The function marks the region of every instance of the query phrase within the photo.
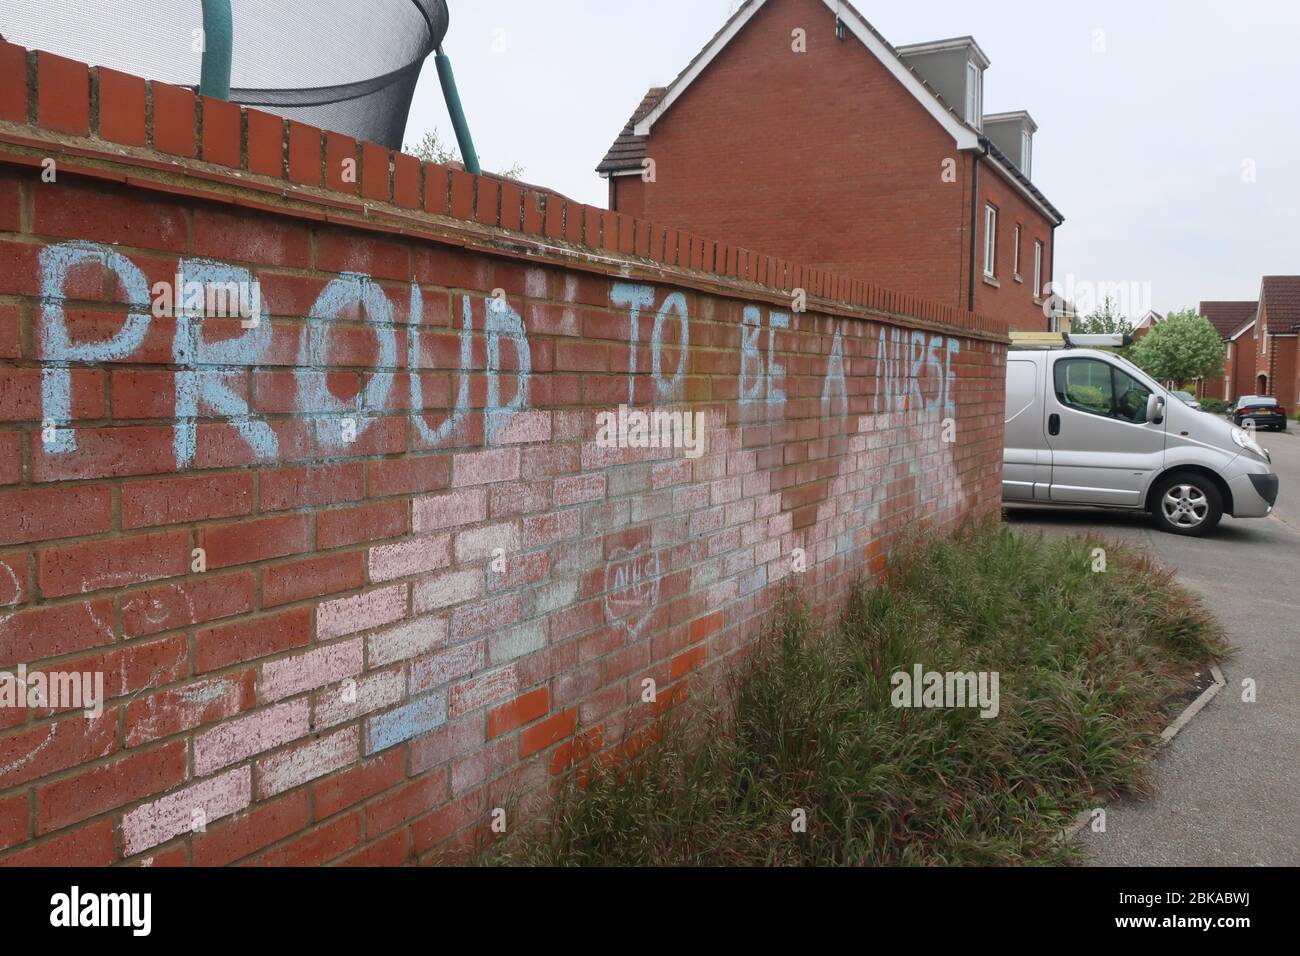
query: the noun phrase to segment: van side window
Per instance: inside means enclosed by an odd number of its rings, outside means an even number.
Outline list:
[[[1115,406],[1115,417],[1134,423],[1141,424],[1146,423],[1147,406],[1151,391],[1144,386],[1125,371],[1112,367],[1116,405]]]
[[[1062,405],[1088,413],[1140,424],[1146,421],[1146,411],[1150,390],[1126,372],[1100,360],[1092,359],[1066,359],[1055,363],[1054,375],[1057,398]]]
[[[1055,366],[1055,384],[1058,401],[1063,405],[1093,414],[1109,416],[1113,408],[1113,386],[1110,374],[1111,365],[1094,359],[1059,360]]]

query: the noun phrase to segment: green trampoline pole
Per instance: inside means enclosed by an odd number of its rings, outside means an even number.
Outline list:
[[[204,42],[199,93],[222,100],[228,100],[230,95],[231,69],[233,50],[233,33],[231,0],[202,0],[203,32]]]
[[[436,50],[436,64],[439,77],[455,132],[465,169],[472,174],[477,175],[481,174],[481,169],[468,124],[457,89],[450,59],[443,52],[440,44]]]

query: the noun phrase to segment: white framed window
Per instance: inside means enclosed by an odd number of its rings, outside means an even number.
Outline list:
[[[1026,177],[1032,179],[1032,135],[1026,130],[1022,130],[1022,170]]]
[[[1036,302],[1043,297],[1043,255],[1044,247],[1041,241],[1035,239],[1034,248],[1033,273],[1034,277],[1033,296]]]
[[[978,66],[972,62],[968,62],[967,67],[966,102],[966,121],[978,129],[982,129],[982,75]]]
[[[986,204],[984,272],[986,277],[992,278],[996,276],[997,256],[996,257],[997,237],[998,211],[994,205]]]
[[[1022,231],[1022,224],[1016,224],[1014,231],[1013,262],[1013,274],[1016,279],[1021,278],[1021,257]]]

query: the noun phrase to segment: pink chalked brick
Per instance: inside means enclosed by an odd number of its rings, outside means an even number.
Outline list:
[[[511,625],[518,621],[521,611],[520,597],[515,593],[498,597],[476,604],[459,607],[453,614],[450,629],[450,638],[454,643],[479,635],[487,631]]]
[[[457,646],[426,659],[413,663],[410,673],[409,691],[413,695],[437,688],[471,674],[485,665],[485,642],[480,640]]]
[[[545,411],[516,412],[502,422],[494,437],[497,444],[504,445],[535,443],[549,441],[552,433],[550,413]]]
[[[307,735],[310,730],[309,701],[303,699],[272,707],[256,713],[220,724],[208,731],[196,735],[194,741],[194,768],[196,776],[206,776],[224,768]]]
[[[259,687],[259,698],[264,702],[274,702],[360,674],[364,668],[362,639],[319,648],[291,657],[266,663],[262,667],[262,677]]]
[[[322,603],[317,607],[317,639],[322,640],[345,636],[383,626],[400,620],[406,615],[406,585],[397,585],[360,595]]]
[[[579,537],[581,533],[582,512],[576,508],[551,514],[527,517],[523,521],[522,547],[529,550],[560,541]]]
[[[454,718],[489,705],[516,694],[519,689],[518,675],[514,666],[509,666],[474,678],[452,688],[450,699],[450,714]]]
[[[556,478],[554,488],[554,503],[558,508],[602,499],[606,496],[607,479],[603,473]]]
[[[518,448],[509,448],[459,454],[454,456],[452,485],[457,488],[513,480],[520,476],[520,454]]]
[[[241,767],[215,778],[197,783],[128,812],[122,817],[121,828],[124,855],[129,857],[168,841],[181,834],[204,828],[213,821],[236,813],[250,806],[252,795],[251,767]]]
[[[414,499],[413,508],[413,527],[417,534],[481,522],[487,518],[487,491],[483,488],[472,488],[456,492]]]
[[[371,581],[378,583],[423,574],[447,567],[451,564],[449,534],[413,539],[372,548],[369,553],[369,570]]]

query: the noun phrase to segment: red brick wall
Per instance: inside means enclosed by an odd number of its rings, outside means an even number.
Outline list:
[[[1297,338],[1293,335],[1274,337],[1269,348],[1276,351],[1271,363],[1270,392],[1286,409],[1289,415],[1294,416],[1300,401],[1298,394],[1300,385],[1297,381]]]
[[[791,0],[766,5],[741,31],[652,129],[646,153],[656,164],[654,183],[618,181],[617,210],[729,239],[848,276],[963,308],[970,302],[971,156],[957,152],[953,139],[857,39],[836,40],[834,15],[818,0]],[[1005,207],[1003,236],[1009,273],[1000,291],[981,286],[983,202],[979,204],[976,310],[1022,330],[1045,330],[1046,320],[1025,285],[1013,287],[1009,277],[1011,228],[1016,220],[1025,223],[1027,256],[1036,235],[1045,243],[1044,283],[1048,282],[1052,239],[1050,223],[986,165],[980,172],[980,191]],[[792,53],[792,30],[807,31],[807,53]],[[944,164],[948,158],[956,162],[956,181],[944,182]]]
[[[1290,334],[1288,329],[1270,328],[1267,303],[1261,301],[1259,317],[1254,333],[1254,370],[1251,380],[1251,391],[1239,390],[1238,394],[1258,394],[1258,375],[1267,375],[1267,389],[1263,393],[1275,397],[1292,414],[1300,403],[1300,380],[1297,380],[1298,338]]]
[[[251,111],[237,110],[155,84],[148,90],[118,76],[41,55],[29,89],[24,51],[0,44],[0,670],[103,676],[106,700],[100,717],[48,700],[0,708],[0,864],[385,864],[437,860],[465,845],[512,796],[543,798],[556,773],[636,746],[694,681],[713,679],[757,635],[802,551],[801,590],[825,611],[906,532],[994,512],[999,503],[1005,343],[997,322],[588,207],[519,184],[469,176]],[[704,454],[600,447],[596,416],[628,402],[707,414]],[[179,269],[184,280],[259,281],[262,309],[257,321],[152,306]],[[790,309],[794,287],[812,290],[808,312]]]
[[[1230,373],[1227,381],[1225,381],[1226,399],[1231,402],[1245,395],[1253,394],[1255,383],[1256,353],[1257,349],[1256,328],[1253,328],[1228,345],[1230,350],[1226,359]]]
[[[1047,331],[1049,322],[1042,305],[1043,289],[1034,290],[1034,244],[1036,240],[1043,243],[1042,285],[1047,286],[1052,280],[1053,233],[1050,222],[1038,211],[986,161],[982,161],[980,170],[975,293],[975,310],[981,314],[1005,317],[1011,328],[1022,331]],[[986,238],[986,206],[991,203],[998,209],[995,286],[984,278],[984,253]],[[1021,226],[1019,279],[1015,272],[1015,228]]]

